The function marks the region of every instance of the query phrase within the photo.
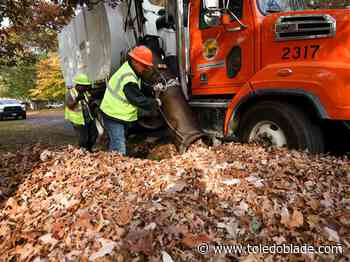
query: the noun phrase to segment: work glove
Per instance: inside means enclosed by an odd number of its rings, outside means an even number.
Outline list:
[[[77,98],[76,96],[76,101],[79,101],[84,100],[84,94],[80,92],[80,94],[79,92]]]
[[[163,70],[167,69],[167,65],[165,64],[158,64],[157,68]]]
[[[156,98],[156,101],[159,107],[163,106],[162,105],[162,103],[160,99],[158,98]]]

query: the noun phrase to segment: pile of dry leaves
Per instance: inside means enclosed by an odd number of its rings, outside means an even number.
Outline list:
[[[10,176],[20,176],[24,179],[12,193],[2,186],[3,207],[0,213],[0,261],[9,261],[205,261],[347,261],[350,257],[350,159],[327,156],[311,156],[305,153],[281,149],[268,149],[251,145],[229,144],[211,148],[207,148],[198,144],[182,155],[170,154],[174,147],[163,145],[160,150],[170,157],[158,161],[125,157],[105,152],[89,153],[70,147],[55,152],[46,150],[42,152],[34,148],[19,155],[3,155],[1,166],[1,185],[5,185]],[[343,254],[288,254],[215,252],[214,247],[224,244],[259,244],[266,245],[279,244],[310,245],[317,247],[324,245],[337,245],[342,247]],[[196,249],[203,241],[211,246],[208,254],[202,254]]]

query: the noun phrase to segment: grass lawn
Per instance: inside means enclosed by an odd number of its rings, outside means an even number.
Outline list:
[[[49,147],[70,144],[75,144],[76,139],[72,128],[63,120],[63,110],[42,110],[44,111],[28,112],[26,120],[13,120],[11,119],[0,121],[0,152],[14,152],[24,147],[39,143],[46,145]]]

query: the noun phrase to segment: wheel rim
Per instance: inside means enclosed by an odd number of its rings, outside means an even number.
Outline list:
[[[275,123],[271,121],[261,121],[256,124],[250,132],[248,141],[251,142],[257,142],[272,146],[280,147],[287,146],[287,141],[286,136],[282,129]]]

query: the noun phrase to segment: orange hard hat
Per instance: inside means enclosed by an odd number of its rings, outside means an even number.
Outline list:
[[[148,66],[153,66],[153,56],[152,51],[147,47],[142,45],[134,48],[128,53],[130,57],[138,62]]]

